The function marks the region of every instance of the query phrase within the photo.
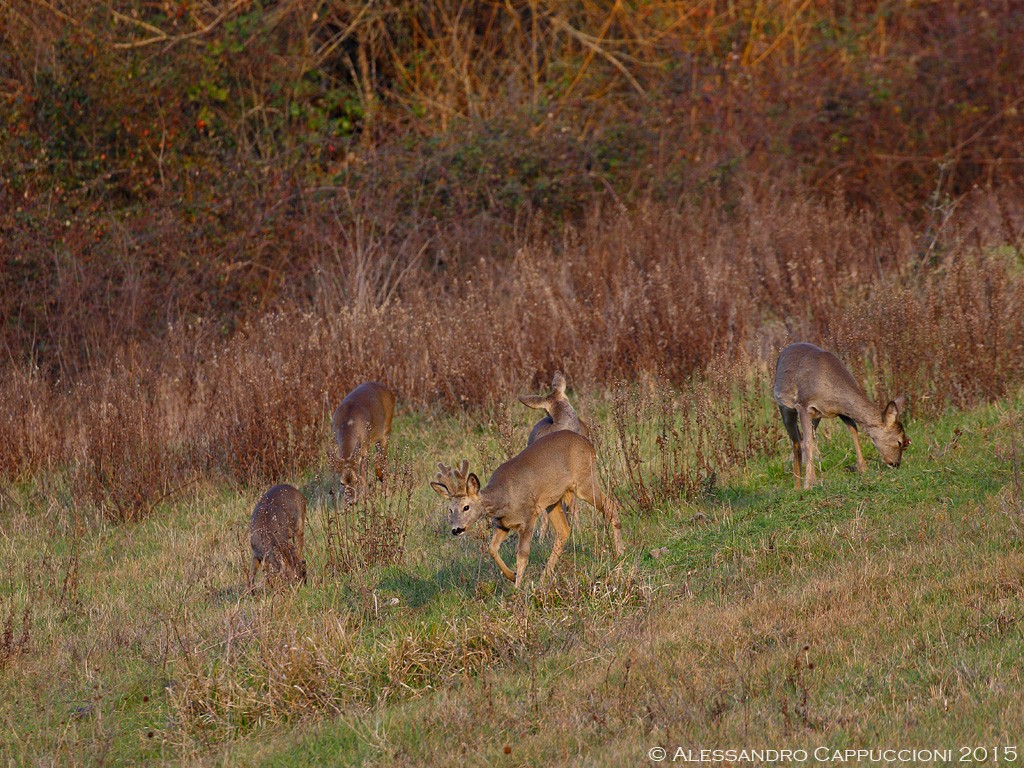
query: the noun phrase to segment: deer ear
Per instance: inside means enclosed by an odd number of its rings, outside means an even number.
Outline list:
[[[883,412],[883,422],[886,427],[889,427],[896,423],[899,412],[899,407],[895,401],[890,401]]]
[[[435,492],[445,498],[451,498],[452,494],[448,488],[444,483],[436,481],[432,481],[429,486],[436,491]]]
[[[474,495],[478,493],[480,489],[480,482],[475,473],[469,473],[466,484],[468,493]]]
[[[905,394],[901,394],[901,395],[895,398],[893,402],[897,410],[897,414],[902,414],[905,412],[907,403],[907,397]]]
[[[548,398],[541,396],[526,395],[518,398],[521,403],[529,408],[536,409],[545,410],[548,402]]]

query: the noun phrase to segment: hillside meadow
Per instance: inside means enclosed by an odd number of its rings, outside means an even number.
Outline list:
[[[571,542],[551,583],[538,581],[550,541],[536,542],[525,587],[516,594],[484,551],[486,530],[456,541],[445,530],[439,498],[426,486],[439,461],[465,457],[484,477],[526,437],[533,415],[516,403],[475,418],[400,412],[386,480],[354,511],[339,505],[335,479],[324,466],[289,477],[311,500],[306,537],[310,584],[245,595],[248,514],[260,491],[201,481],[133,525],[86,520],[57,475],[7,486],[4,493],[2,682],[3,760],[12,764],[443,765],[455,758],[471,765],[646,765],[649,747],[752,748],[1013,747],[1024,729],[1020,690],[1024,653],[1020,619],[1024,605],[1024,401],[1020,393],[986,406],[909,421],[912,447],[898,471],[871,461],[867,475],[852,473],[853,447],[838,421],[820,426],[822,485],[803,493],[793,490],[788,448],[763,379],[734,395],[731,405],[704,403],[723,419],[718,450],[706,450],[685,418],[691,399],[655,380],[619,391],[572,393],[597,430],[602,479],[621,502],[627,555],[616,561],[594,510],[581,508]],[[761,435],[756,452],[734,443],[740,428]],[[734,455],[708,472],[702,461]]]
[[[1016,0],[963,3],[891,0],[504,1],[140,0],[12,0],[0,4],[0,557],[0,763],[11,765],[648,765],[650,749],[935,749],[978,762],[1011,762],[1020,735],[1024,418],[1024,26]],[[485,552],[486,530],[453,540],[429,483],[439,464],[466,459],[482,479],[524,446],[534,417],[515,397],[545,390],[556,369],[566,373],[574,406],[594,429],[601,483],[620,503],[627,554],[615,559],[591,509],[582,509],[552,582],[538,581],[552,542],[535,543],[524,589],[514,593]],[[908,394],[911,447],[899,471],[885,469],[867,444],[868,474],[852,474],[853,448],[841,423],[821,424],[821,485],[804,494],[792,489],[790,449],[770,394],[777,351],[800,339],[832,349],[878,402]],[[385,381],[399,396],[386,476],[358,506],[344,506],[330,459],[330,414],[347,391],[365,380]],[[248,514],[265,488],[287,481],[309,499],[307,586],[245,594]]]

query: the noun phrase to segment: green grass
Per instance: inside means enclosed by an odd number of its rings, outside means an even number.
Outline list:
[[[1018,467],[1024,450],[1024,401],[1018,399],[907,426],[913,445],[899,471],[872,462],[864,477],[849,471],[853,449],[841,423],[821,423],[821,484],[807,493],[792,488],[789,449],[779,431],[775,451],[733,467],[716,467],[717,484],[706,498],[659,502],[656,510],[624,515],[627,557],[616,563],[595,513],[585,508],[552,584],[537,582],[551,544],[535,541],[526,588],[517,594],[500,578],[480,539],[450,540],[442,531],[439,501],[426,485],[437,463],[467,456],[485,476],[502,458],[500,435],[468,418],[405,415],[396,423],[394,445],[416,477],[404,557],[398,563],[336,576],[324,568],[323,506],[331,503],[322,472],[289,479],[312,494],[307,542],[312,581],[306,588],[244,596],[247,516],[261,489],[238,493],[207,483],[135,525],[112,526],[89,520],[68,504],[46,503],[36,480],[7,489],[0,514],[0,549],[8,575],[0,584],[0,620],[11,619],[14,646],[29,606],[28,644],[5,657],[0,681],[0,761],[13,764],[426,765],[644,764],[649,747],[774,748],[1011,745],[1024,730],[1020,692],[1024,667],[1024,499]],[[514,410],[513,438],[523,443],[530,423]],[[616,467],[615,442],[606,438],[602,462]]]

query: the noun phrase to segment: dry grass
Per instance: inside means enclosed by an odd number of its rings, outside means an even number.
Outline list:
[[[370,567],[400,564],[405,553],[408,528],[413,517],[412,508],[413,491],[420,479],[415,477],[412,463],[394,456],[385,466],[384,479],[379,484],[371,477],[366,495],[356,501],[349,500],[335,478],[328,478],[329,487],[326,494],[319,488],[319,504],[326,545],[326,569],[334,575],[339,576]]]
[[[705,376],[697,377],[680,391],[662,377],[649,377],[637,385],[621,384],[613,394],[611,409],[614,439],[597,435],[595,439],[607,461],[604,474],[623,486],[628,508],[638,513],[668,507],[682,498],[691,500],[713,495],[719,472],[729,472],[772,450],[778,439],[778,422],[765,398],[771,387],[769,373],[762,364],[715,362]]]
[[[632,401],[640,411],[616,417],[651,425],[651,434],[630,439],[657,441],[666,449],[653,476],[647,467],[642,482],[697,493],[721,463],[741,461],[763,450],[771,435],[750,403],[767,381],[776,350],[789,340],[806,339],[834,348],[879,398],[906,390],[918,415],[999,398],[1024,377],[1024,274],[1020,262],[1019,198],[981,195],[943,223],[943,236],[923,255],[903,228],[844,206],[770,188],[751,189],[742,206],[728,213],[716,202],[669,207],[651,202],[630,211],[596,215],[583,230],[565,229],[562,241],[526,234],[510,264],[483,262],[444,278],[419,264],[420,240],[411,235],[392,263],[382,257],[387,236],[367,224],[307,237],[308,247],[334,249],[319,269],[317,312],[291,310],[268,313],[225,338],[205,322],[170,329],[162,343],[127,346],[109,366],[57,383],[33,368],[14,365],[3,381],[11,395],[0,402],[0,437],[6,446],[0,469],[8,479],[67,470],[74,500],[121,521],[143,516],[202,475],[261,485],[316,465],[324,451],[323,423],[343,393],[362,380],[388,381],[406,407],[455,409],[500,404],[510,393],[532,390],[556,368],[567,370],[577,388],[610,388],[656,375],[684,393],[652,392]],[[637,475],[635,504],[654,502]],[[678,463],[683,448],[696,465]]]
[[[444,615],[468,600],[476,612],[452,621],[442,633],[474,650],[459,666],[425,628],[433,621],[406,632],[405,649],[393,645],[397,615],[382,622],[378,649],[387,648],[410,688],[386,688],[386,699],[365,706],[340,703],[361,689],[353,683],[331,700],[340,707],[336,717],[299,729],[271,728],[227,750],[227,763],[378,765],[443,765],[455,758],[475,766],[509,759],[518,763],[620,765],[642,761],[650,747],[814,749],[819,746],[953,748],[979,740],[1010,745],[1024,717],[1015,695],[1020,677],[1020,535],[1000,511],[1004,490],[1013,486],[1012,445],[1021,435],[1011,431],[1020,403],[916,427],[923,446],[960,445],[941,456],[918,456],[897,474],[839,481],[808,496],[789,491],[783,455],[752,463],[727,478],[717,496],[629,522],[629,537],[639,551],[664,542],[668,551],[660,560],[640,556],[608,572],[573,564],[548,588],[492,604],[490,593],[462,594]],[[1002,459],[978,450],[995,442]],[[685,519],[695,509],[705,513],[702,521]],[[980,488],[977,472],[995,479]],[[613,429],[610,419],[598,419],[604,430]],[[832,453],[832,440],[826,434],[825,455]],[[356,669],[377,651],[366,650]],[[437,674],[426,678],[419,662]]]
[[[830,485],[807,496],[792,491],[763,372],[749,371],[749,390],[735,388],[733,374],[672,394],[664,378],[605,394],[577,390],[572,396],[598,436],[604,481],[623,499],[636,499],[640,489],[625,471],[622,428],[653,504],[634,504],[624,518],[627,560],[610,558],[596,513],[584,507],[553,582],[512,593],[477,539],[451,541],[436,525],[439,506],[426,484],[437,461],[465,457],[486,477],[512,444],[523,444],[534,414],[522,408],[495,409],[489,424],[475,428],[473,419],[400,413],[385,483],[373,482],[366,502],[331,519],[333,475],[318,469],[302,486],[311,501],[306,543],[310,585],[245,595],[245,521],[258,493],[202,481],[187,487],[162,512],[124,524],[76,524],[75,505],[54,503],[27,483],[11,489],[3,511],[8,536],[0,552],[15,572],[0,603],[6,681],[28,693],[5,697],[4,726],[20,735],[3,752],[15,761],[48,755],[58,762],[118,761],[251,762],[250,756],[293,746],[303,733],[333,745],[335,730],[383,722],[375,737],[339,740],[334,761],[435,764],[466,746],[472,763],[511,743],[519,760],[567,762],[593,749],[597,765],[635,760],[638,746],[694,740],[719,744],[753,733],[808,742],[843,734],[857,744],[912,722],[916,733],[943,735],[942,713],[961,711],[969,729],[971,701],[1002,707],[1002,689],[1018,667],[996,652],[1015,647],[1020,602],[1010,575],[1018,568],[1013,451],[1020,440],[1018,403],[910,428],[920,449],[897,474],[873,468],[864,479],[828,472]],[[691,470],[715,461],[716,482],[691,495],[687,484],[662,485],[667,452]],[[848,461],[845,432],[822,426],[822,453],[828,462]],[[412,738],[426,717],[428,738]],[[622,422],[617,403],[638,416]]]
[[[998,396],[1018,377],[1019,264],[1024,227],[1018,178],[1021,32],[1010,5],[995,0],[938,14],[916,4],[709,2],[607,8],[590,2],[541,4],[443,2],[381,8],[359,2],[321,6],[305,0],[251,6],[21,2],[0,9],[4,56],[0,61],[0,170],[8,183],[0,193],[0,341],[6,361],[0,422],[5,478],[80,459],[82,444],[116,437],[99,425],[82,425],[83,440],[72,446],[63,427],[114,383],[130,377],[150,402],[139,418],[171,434],[186,465],[221,471],[242,482],[292,470],[315,455],[312,425],[343,384],[384,376],[408,402],[481,405],[557,367],[569,367],[581,386],[605,386],[659,371],[679,385],[717,359],[768,359],[784,338],[817,338],[907,386],[935,388],[925,408]],[[149,508],[161,492],[101,504],[124,518]],[[174,488],[180,470],[168,467],[156,483]],[[962,338],[956,354],[945,354],[940,339]],[[921,359],[889,365],[911,346]]]
[[[321,745],[336,762],[421,763],[628,764],[644,759],[638,745],[722,744],[748,738],[865,744],[883,737],[1002,739],[1019,731],[1021,481],[1019,401],[953,416],[1013,394],[1024,380],[1024,195],[1018,182],[1021,34],[1011,5],[713,2],[657,5],[429,3],[383,8],[368,3],[96,4],[13,2],[0,7],[0,317],[0,556],[7,565],[0,592],[0,759],[14,763],[252,762]],[[567,371],[579,412],[594,428],[603,482],[623,502],[629,558],[616,564],[585,508],[552,584],[511,595],[476,538],[446,540],[426,477],[464,456],[482,478],[524,445],[532,414],[511,405],[514,395],[542,388],[555,368]],[[879,400],[908,391],[914,413],[914,453],[899,474],[825,472],[829,485],[805,496],[792,493],[768,382],[776,351],[797,338],[833,347]],[[387,382],[400,398],[399,438],[385,481],[354,507],[338,506],[327,462],[329,415],[345,391],[370,378]],[[309,495],[310,586],[244,596],[246,518],[261,488],[287,480]],[[823,456],[838,466],[845,458],[823,424]]]

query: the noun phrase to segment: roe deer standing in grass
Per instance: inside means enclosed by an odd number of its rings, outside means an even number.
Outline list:
[[[266,565],[268,575],[280,576],[290,581],[300,580],[306,583],[306,563],[302,556],[304,541],[304,526],[306,511],[306,500],[302,493],[290,485],[282,484],[271,487],[258,501],[252,513],[249,527],[252,558],[247,585],[251,592],[255,576],[261,564]]]
[[[566,396],[566,379],[560,371],[556,371],[552,379],[551,392],[543,396],[519,396],[520,402],[528,407],[546,411],[547,415],[535,424],[528,438],[528,446],[544,435],[561,430],[573,431],[589,438],[589,430],[585,423],[580,420]]]
[[[784,348],[778,358],[773,390],[786,429],[792,441],[794,457],[793,472],[797,489],[801,483],[801,462],[804,467],[803,488],[810,488],[814,483],[815,431],[821,418],[839,417],[847,426],[853,439],[857,460],[857,471],[864,472],[867,467],[858,441],[858,426],[864,428],[886,464],[896,467],[900,466],[903,450],[911,445],[898,418],[904,409],[905,399],[902,395],[880,409],[868,398],[863,389],[835,355],[808,343],[796,343]]]
[[[448,502],[452,535],[458,536],[481,517],[488,516],[495,526],[488,550],[505,577],[520,587],[527,565],[534,528],[541,513],[547,511],[556,534],[556,539],[544,571],[545,577],[550,575],[566,544],[570,530],[562,505],[577,496],[595,506],[602,514],[609,528],[616,555],[622,556],[621,526],[615,501],[603,493],[597,481],[596,454],[592,444],[578,433],[563,430],[542,437],[496,469],[482,491],[476,474],[467,474],[468,462],[463,461],[461,470],[453,471],[444,465],[431,487]],[[502,541],[513,531],[518,533],[516,570],[512,572],[498,552]]]
[[[361,491],[366,491],[366,460],[373,445],[377,443],[379,450],[375,462],[377,479],[382,481],[395,405],[395,395],[388,389],[375,381],[359,385],[347,395],[333,414],[332,429],[338,449],[339,471],[342,485],[351,493],[358,486]]]
[[[566,380],[561,371],[556,371],[552,378],[551,390],[547,395],[541,396],[528,395],[519,397],[520,402],[530,408],[544,410],[547,415],[535,424],[529,436],[527,446],[532,444],[541,437],[556,431],[565,430],[576,432],[589,439],[590,431],[586,424],[580,419],[566,396]],[[549,517],[542,517],[537,535],[543,538],[547,532]],[[569,513],[568,505],[563,503],[563,511]],[[575,522],[576,516],[574,508],[573,517]]]

